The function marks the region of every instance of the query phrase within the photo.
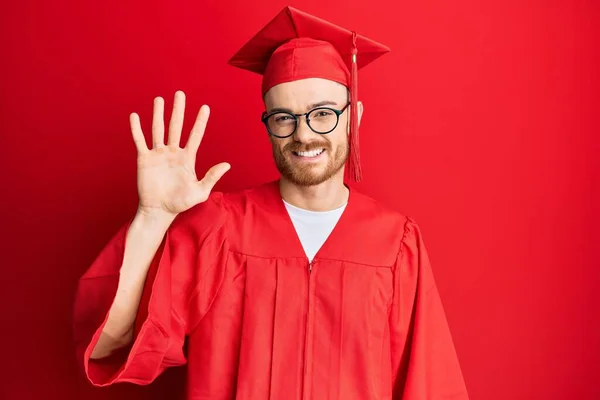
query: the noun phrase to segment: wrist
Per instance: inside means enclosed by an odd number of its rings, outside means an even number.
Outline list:
[[[138,224],[146,229],[154,230],[158,230],[162,231],[168,229],[168,228],[174,220],[176,216],[176,214],[169,213],[163,210],[159,209],[145,209],[139,206],[134,219]]]

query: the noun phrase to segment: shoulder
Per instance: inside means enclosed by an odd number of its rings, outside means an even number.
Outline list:
[[[382,224],[392,226],[398,229],[403,228],[410,219],[409,217],[398,210],[368,195],[353,189],[351,194],[352,198],[351,201],[355,201],[355,206],[358,213],[369,216],[372,221]]]
[[[280,200],[279,188],[277,181],[271,181],[234,191],[227,192],[222,194],[222,199],[223,205],[232,217],[236,216],[240,217],[250,213],[269,211],[275,206],[275,202]]]
[[[227,199],[225,193],[218,191],[213,191],[205,201],[196,205],[188,210],[177,215],[170,229],[172,234],[182,233],[184,235],[190,235],[194,236],[207,234],[225,225],[228,215]]]
[[[212,191],[207,200],[193,207],[187,211],[181,214],[182,219],[194,219],[210,214],[224,215],[234,213],[243,208],[246,203],[259,196],[259,192],[269,184],[263,184],[258,186],[230,191]]]
[[[357,190],[353,190],[352,194],[357,204],[357,209],[359,214],[367,218],[370,223],[385,231],[389,231],[390,234],[394,234],[397,238],[398,245],[408,241],[413,241],[421,235],[419,226],[414,218],[402,212],[395,208]]]

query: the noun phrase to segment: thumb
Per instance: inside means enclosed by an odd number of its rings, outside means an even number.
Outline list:
[[[224,162],[216,165],[209,169],[202,180],[199,181],[198,184],[205,192],[210,192],[218,181],[231,167],[229,163]]]

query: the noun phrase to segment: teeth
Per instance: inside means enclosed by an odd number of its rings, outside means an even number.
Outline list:
[[[321,154],[324,150],[325,149],[318,149],[320,150],[315,150],[304,152],[297,152],[298,155],[304,157],[315,157]]]

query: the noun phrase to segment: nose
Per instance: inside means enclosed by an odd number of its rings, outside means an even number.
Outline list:
[[[294,139],[299,142],[303,143],[307,143],[314,140],[314,138],[319,135],[312,131],[308,125],[307,121],[306,116],[299,116],[298,119],[298,125],[294,134]]]

